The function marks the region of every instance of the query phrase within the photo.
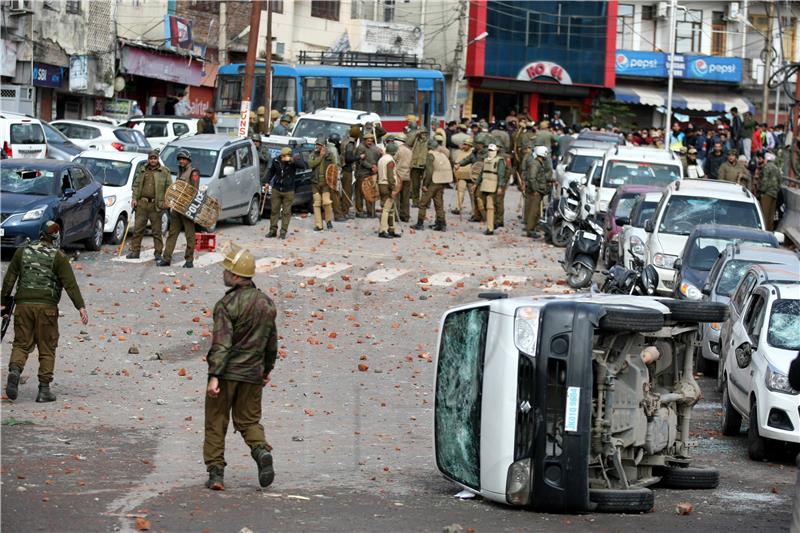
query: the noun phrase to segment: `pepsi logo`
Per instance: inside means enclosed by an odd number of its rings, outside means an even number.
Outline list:
[[[616,66],[621,69],[625,69],[629,66],[629,61],[628,57],[624,54],[617,54],[616,59]]]
[[[692,67],[693,71],[699,76],[705,76],[708,72],[708,65],[706,61],[702,59],[698,59],[694,61]]]

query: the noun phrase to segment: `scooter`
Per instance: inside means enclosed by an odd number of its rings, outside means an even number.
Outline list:
[[[571,181],[565,186],[561,188],[561,194],[558,199],[551,202],[551,206],[553,214],[550,226],[550,240],[555,246],[562,247],[567,245],[580,224],[580,221],[595,216],[595,194],[594,187],[589,184],[585,178],[582,183],[578,180]]]
[[[592,277],[597,266],[603,246],[603,228],[591,218],[587,218],[580,220],[579,229],[575,232],[565,250],[565,255],[562,265],[567,274],[567,282],[572,288],[577,289],[588,287],[591,283]]]
[[[601,289],[602,293],[647,296],[655,294],[659,279],[657,271],[653,265],[645,265],[644,261],[631,252],[633,270],[618,264],[613,266],[605,273],[606,277]]]

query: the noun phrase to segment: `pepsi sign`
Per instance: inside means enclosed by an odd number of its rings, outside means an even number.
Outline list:
[[[675,78],[736,83],[742,83],[742,62],[740,58],[710,56],[693,56],[676,54],[675,58],[674,73]],[[647,77],[666,78],[668,74],[667,66],[669,62],[669,55],[664,53],[621,50],[617,50],[615,58],[616,75],[622,77]]]

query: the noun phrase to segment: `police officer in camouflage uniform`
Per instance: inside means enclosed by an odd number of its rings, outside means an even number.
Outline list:
[[[367,202],[363,195],[362,184],[364,180],[373,175],[377,174],[377,163],[381,156],[380,150],[375,144],[375,136],[371,133],[366,133],[355,152],[355,188],[354,195],[356,215],[357,218],[369,218],[375,216],[375,205],[371,202]]]
[[[159,260],[163,251],[162,228],[162,210],[167,208],[165,201],[165,192],[172,182],[169,170],[166,166],[162,165],[159,159],[159,152],[153,150],[148,155],[148,162],[137,173],[133,181],[131,206],[135,211],[135,219],[134,232],[130,244],[130,251],[126,257],[130,259],[135,259],[140,257],[141,244],[148,221],[151,225],[155,251],[155,261]]]
[[[319,137],[316,141],[315,149],[310,158],[309,166],[312,170],[312,176],[311,181],[312,187],[313,207],[315,227],[315,231],[321,231],[324,229],[323,224],[323,209],[324,211],[324,217],[328,229],[332,229],[333,212],[330,187],[326,183],[326,172],[329,165],[336,165],[336,161],[333,155],[327,151],[326,142],[323,137]]]
[[[35,345],[38,349],[39,363],[38,379],[39,389],[35,402],[51,402],[57,399],[50,389],[55,365],[55,354],[59,338],[58,323],[58,304],[64,289],[80,315],[83,325],[88,324],[88,314],[78,285],[67,257],[55,244],[60,241],[60,226],[52,221],[47,221],[41,227],[39,240],[17,249],[8,267],[2,286],[2,315],[6,315],[6,310],[16,284],[14,323],[14,339],[10,356],[6,394],[11,401],[17,399],[20,377],[28,357]]]
[[[540,208],[543,197],[547,194],[553,180],[552,166],[549,157],[549,150],[544,146],[536,146],[532,159],[527,166],[527,171],[525,175],[525,219],[526,235],[531,238],[540,238],[541,234],[536,231],[540,215]]]
[[[178,236],[183,229],[186,241],[185,259],[184,268],[193,268],[193,261],[195,242],[195,226],[194,221],[183,215],[173,210],[170,214],[170,223],[169,232],[164,253],[162,258],[157,260],[157,265],[161,267],[166,266],[170,266],[171,262],[172,254],[176,245]],[[176,158],[179,166],[176,180],[188,182],[198,188],[198,184],[193,183],[192,177],[191,153],[187,150],[180,150],[177,154]]]
[[[498,191],[505,187],[506,179],[506,169],[505,160],[499,155],[496,145],[490,144],[487,149],[486,156],[483,160],[483,164],[481,172],[476,181],[476,185],[485,206],[486,216],[487,228],[484,234],[493,236],[495,227],[494,222],[495,200]]]
[[[262,391],[268,383],[277,356],[276,308],[271,298],[258,289],[252,281],[255,270],[255,259],[251,253],[233,244],[224,251],[223,278],[225,286],[230,288],[214,307],[214,319],[212,345],[207,355],[208,377],[205,405],[205,429],[203,456],[209,476],[206,486],[213,490],[224,490],[225,436],[231,415],[235,431],[239,432],[251,450],[251,455],[257,464],[260,487],[268,487],[274,479],[272,447],[266,440],[263,426],[261,425]]]
[[[406,142],[411,148],[412,152],[411,173],[411,202],[414,207],[418,207],[419,205],[421,183],[423,178],[427,160],[429,135],[427,130],[421,129],[416,129],[406,134]]]
[[[471,177],[473,182],[477,182],[477,178],[481,175],[484,161],[488,154],[487,147],[488,143],[485,134],[477,134],[474,139],[474,150],[465,158],[456,162],[454,168],[457,173],[461,166],[471,165]],[[485,218],[485,209],[484,198],[477,189],[477,185],[470,184],[471,193],[475,199],[475,208],[469,221],[480,222]]]
[[[422,185],[421,183],[422,196],[419,202],[418,219],[413,228],[417,230],[423,230],[426,213],[432,199],[434,204],[436,218],[435,223],[431,228],[437,231],[446,231],[446,219],[443,196],[445,186],[453,182],[453,175],[449,157],[439,151],[437,141],[432,139],[428,146],[429,150]]]
[[[767,151],[763,156],[763,164],[760,171],[760,177],[758,185],[758,191],[759,199],[765,223],[765,229],[768,231],[774,231],[774,222],[776,211],[776,205],[783,178],[780,170],[775,163],[775,155]]]

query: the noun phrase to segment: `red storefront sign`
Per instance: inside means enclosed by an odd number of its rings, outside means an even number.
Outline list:
[[[571,85],[572,81],[571,77],[567,71],[561,66],[556,63],[545,61],[537,61],[529,64],[522,68],[517,77],[518,80],[530,81],[539,78],[551,79],[563,85]]]
[[[201,86],[204,77],[203,66],[200,61],[186,57],[169,54],[160,54],[152,51],[131,47],[123,47],[122,52],[122,72],[149,78],[158,79],[193,86]]]

